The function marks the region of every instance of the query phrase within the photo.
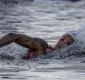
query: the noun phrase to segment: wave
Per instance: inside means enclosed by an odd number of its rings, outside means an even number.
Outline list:
[[[74,43],[74,44],[68,47],[66,47],[61,50],[56,50],[52,53],[50,53],[43,55],[38,56],[37,59],[63,59],[71,56],[78,57],[80,56],[81,57],[85,55],[85,53],[83,51],[81,52],[78,46]],[[12,44],[5,46],[1,48],[0,49],[0,59],[9,59],[13,60],[17,58],[20,59],[24,57],[26,54],[27,56],[27,50],[29,50],[25,48],[18,45],[14,43],[12,43]]]
[[[17,3],[15,4],[19,3],[28,2],[33,2],[35,0],[0,0],[0,2],[7,3]]]
[[[1,48],[0,49],[0,58],[5,58],[9,59],[14,58],[12,59],[16,58],[20,58],[24,57],[27,53],[27,50],[29,50],[17,44],[13,43],[10,44],[5,46]]]
[[[61,59],[73,56],[75,57],[79,57],[80,56],[81,57],[85,55],[85,52],[84,51],[80,51],[82,50],[78,47],[80,46],[77,46],[74,42],[74,44],[68,47],[66,47],[61,50],[56,50],[52,53],[47,53],[49,54],[39,56],[38,58],[42,58],[42,59],[46,58],[57,59]]]

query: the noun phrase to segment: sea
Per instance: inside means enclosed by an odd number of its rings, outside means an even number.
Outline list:
[[[37,37],[41,38],[45,40],[49,43],[49,45],[55,46],[55,45],[61,37],[64,34],[69,31],[76,30],[78,30],[85,27],[85,0],[81,0],[74,2],[73,2],[70,0],[0,0],[0,38],[9,33],[14,33],[27,35],[33,37]],[[85,80],[85,56],[84,52],[82,52],[80,53],[76,48],[71,46],[70,49],[67,50],[66,48],[61,52],[56,51],[47,55],[42,55],[36,58],[30,60],[26,59],[21,59],[21,55],[22,57],[27,51],[27,49],[15,43],[11,43],[11,44],[5,46],[1,48],[0,49],[0,80]],[[84,35],[83,37],[82,34],[80,38],[83,39]]]

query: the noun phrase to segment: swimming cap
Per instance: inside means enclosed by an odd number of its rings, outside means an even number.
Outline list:
[[[68,34],[71,35],[74,40],[75,40],[76,36],[76,31],[70,31],[64,34]]]

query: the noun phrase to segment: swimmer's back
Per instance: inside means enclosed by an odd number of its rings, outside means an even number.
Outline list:
[[[43,49],[45,51],[48,47],[49,49],[49,47],[48,43],[44,40],[39,38],[33,38],[33,40],[38,41]]]

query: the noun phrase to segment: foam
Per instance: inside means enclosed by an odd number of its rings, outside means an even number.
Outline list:
[[[80,29],[76,32],[76,40],[77,44],[81,49],[81,50],[85,51],[85,27],[84,27]]]
[[[21,58],[27,54],[27,51],[28,49],[14,43],[12,43],[10,44],[5,46],[1,48],[0,49],[0,55],[7,56],[12,56],[16,58]]]

